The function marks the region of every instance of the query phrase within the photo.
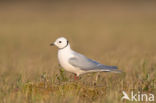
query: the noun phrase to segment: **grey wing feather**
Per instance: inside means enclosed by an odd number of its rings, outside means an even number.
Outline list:
[[[93,70],[106,71],[110,71],[118,68],[115,66],[107,66],[99,63],[84,56],[84,55],[77,53],[74,55],[76,56],[69,59],[69,63],[73,66],[80,68],[82,70],[88,71]]]

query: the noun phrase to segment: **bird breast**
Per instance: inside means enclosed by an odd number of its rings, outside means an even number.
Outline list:
[[[73,66],[69,64],[68,59],[69,61],[69,58],[73,57],[71,53],[64,51],[58,51],[58,59],[61,66],[66,70],[71,72],[73,68]]]
[[[59,50],[58,53],[58,59],[61,66],[67,71],[77,74],[78,77],[79,75],[84,73],[84,71],[80,70],[81,69],[73,66],[68,62],[70,58],[74,57],[73,52],[70,50],[65,50],[67,49],[63,50]]]

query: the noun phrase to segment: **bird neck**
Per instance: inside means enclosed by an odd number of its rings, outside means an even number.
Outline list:
[[[71,48],[69,43],[65,48],[59,49],[59,51],[71,51]]]

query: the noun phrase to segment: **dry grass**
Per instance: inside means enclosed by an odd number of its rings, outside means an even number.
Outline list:
[[[145,2],[134,3],[128,2],[123,3],[119,2],[114,3],[108,2],[103,3],[83,2],[71,2],[31,3],[18,3],[0,2],[0,81],[0,102],[3,103],[53,103],[82,103],[97,103],[101,102],[110,103],[119,103],[122,96],[122,92],[123,90],[130,94],[131,90],[147,92],[156,94],[156,48],[155,44],[156,32],[156,7],[155,3]],[[81,79],[75,82],[72,78],[72,74],[61,70],[63,69],[58,65],[57,58],[57,50],[48,45],[60,36],[64,36],[69,39],[73,49],[88,56],[89,57],[108,65],[117,65],[124,73],[120,74],[106,73],[101,73],[97,82],[95,84],[95,79],[96,73],[91,74],[81,75]]]

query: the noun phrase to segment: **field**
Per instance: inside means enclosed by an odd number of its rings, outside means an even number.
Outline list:
[[[121,103],[122,91],[124,91],[130,96],[131,91],[145,93],[153,93],[156,97],[156,11],[156,2],[146,2],[142,1],[134,2],[95,2],[91,1],[81,2],[76,1],[74,2],[28,2],[1,2],[0,3],[0,103]],[[65,71],[59,66],[57,58],[57,47],[51,47],[49,44],[55,41],[60,36],[66,37],[70,42],[72,49],[81,53],[88,57],[107,65],[115,65],[119,67],[119,70],[124,71],[120,74],[110,73],[109,72],[93,73],[84,74],[80,76],[80,80],[76,81],[73,78],[73,74]],[[123,100],[124,103],[131,103],[132,101]],[[98,75],[98,80],[95,79]]]

